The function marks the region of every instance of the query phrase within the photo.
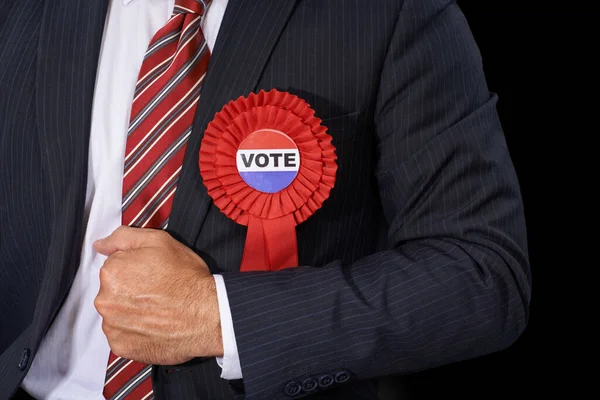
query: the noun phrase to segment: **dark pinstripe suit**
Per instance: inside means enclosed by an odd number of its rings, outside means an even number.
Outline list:
[[[157,399],[228,399],[237,394],[248,399],[281,399],[287,384],[342,371],[350,373],[350,380],[327,390],[317,388],[312,398],[376,399],[377,378],[413,372],[498,351],[511,345],[526,326],[531,291],[523,210],[518,184],[495,109],[496,97],[488,92],[478,50],[457,5],[447,0],[230,0],[222,25],[201,99],[169,226],[170,233],[205,257],[213,272],[223,273],[228,291],[244,380],[230,383],[220,379],[215,361],[198,359],[185,365],[153,369]],[[18,387],[43,336],[66,295],[79,262],[92,97],[107,0],[0,0],[0,399],[6,399]],[[306,99],[328,127],[340,158],[337,185],[321,210],[297,228],[300,268],[274,273],[238,273],[246,229],[227,219],[212,205],[198,173],[197,154],[204,127],[227,101],[260,89],[287,90]]]

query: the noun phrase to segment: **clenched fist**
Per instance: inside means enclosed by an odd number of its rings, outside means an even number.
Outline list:
[[[151,229],[120,227],[106,238],[95,242],[94,247],[98,252],[108,257],[100,271],[100,289],[95,301],[95,307],[103,318],[103,327],[112,351],[118,356],[149,364],[169,365],[182,363],[196,357],[220,357],[223,353],[219,314],[215,283],[204,260],[188,248],[163,231]]]

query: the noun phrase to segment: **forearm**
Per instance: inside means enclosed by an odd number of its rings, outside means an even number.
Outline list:
[[[336,262],[321,268],[306,267],[274,273],[224,274],[230,302],[247,393],[258,397],[278,394],[282,382],[347,369],[356,380],[391,374],[406,373],[478,356],[505,348],[516,339],[526,324],[525,304],[528,294],[519,289],[524,282],[516,282],[511,268],[499,255],[464,242],[440,239],[427,239],[406,244],[397,250],[377,253],[346,267]]]

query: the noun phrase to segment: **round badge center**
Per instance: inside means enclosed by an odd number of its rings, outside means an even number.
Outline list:
[[[277,193],[289,186],[297,176],[300,165],[300,156],[297,145],[291,138],[281,131],[270,129],[260,129],[247,136],[240,144],[236,154],[236,165],[242,179],[251,187],[259,191],[267,193]]]

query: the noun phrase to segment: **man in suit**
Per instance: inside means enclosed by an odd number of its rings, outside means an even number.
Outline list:
[[[531,282],[522,205],[519,188],[495,108],[496,96],[488,91],[478,49],[455,2],[447,0],[316,1],[168,0],[1,0],[0,11],[0,398],[87,399],[284,399],[288,398],[381,399],[387,382],[400,382],[403,375],[504,350],[518,338],[527,322]],[[199,168],[199,151],[208,125],[228,102],[271,88],[304,98],[333,138],[337,160],[336,182],[321,208],[296,227],[298,266],[275,271],[240,271],[249,228],[227,217],[213,201]],[[162,181],[140,161],[149,153],[175,171]],[[173,152],[151,150],[159,146],[145,141],[158,129],[178,137],[164,146]],[[151,181],[147,202],[136,194],[146,189]],[[392,397],[402,399],[400,383]]]

